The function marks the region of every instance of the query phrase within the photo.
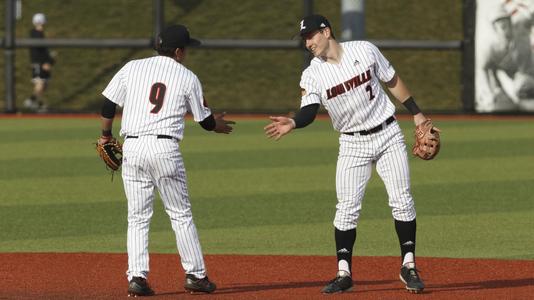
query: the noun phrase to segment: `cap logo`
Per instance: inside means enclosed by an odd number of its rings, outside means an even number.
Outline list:
[[[323,28],[327,26],[323,23],[321,23],[320,26],[322,28]]]
[[[303,19],[300,23],[300,30],[302,30],[306,29],[306,26],[304,26],[304,21]]]

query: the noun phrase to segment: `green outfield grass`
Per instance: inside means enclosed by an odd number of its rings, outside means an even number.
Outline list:
[[[208,254],[254,254],[333,255],[334,247],[332,222],[335,203],[334,177],[337,152],[337,134],[332,130],[329,121],[317,121],[306,129],[300,130],[278,142],[267,140],[261,129],[268,121],[239,121],[233,135],[225,136],[208,133],[192,122],[188,123],[182,147],[186,165],[194,214],[204,251]],[[443,149],[436,160],[427,162],[411,158],[412,186],[418,213],[418,256],[534,259],[534,151],[534,137],[531,121],[474,121],[438,121],[443,133]],[[0,145],[0,252],[75,252],[125,252],[126,224],[126,204],[120,175],[116,174],[113,182],[96,155],[93,144],[100,125],[96,119],[0,119],[0,133],[3,141]],[[383,184],[375,172],[365,196],[355,253],[359,255],[398,255],[398,246]],[[151,228],[151,252],[176,253],[176,247],[169,221],[158,200]],[[412,143],[412,123],[402,121],[408,144]]]

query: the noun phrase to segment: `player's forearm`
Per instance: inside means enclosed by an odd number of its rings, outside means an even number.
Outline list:
[[[412,114],[414,119],[414,123],[417,125],[421,123],[427,119],[423,114],[420,108],[419,108],[407,87],[404,83],[399,76],[395,75],[393,79],[385,84],[386,85],[394,97],[405,106],[406,109]]]
[[[101,122],[102,136],[112,136],[112,127],[113,119],[109,119],[104,117],[101,117]]]
[[[404,103],[407,99],[411,97],[411,94],[409,90],[402,80],[398,75],[395,75],[392,80],[386,83],[387,88],[388,88],[391,93],[399,102]]]
[[[102,135],[105,136],[111,136],[112,125],[113,121],[116,111],[116,104],[108,99],[104,97],[101,113],[101,123]]]
[[[302,128],[307,126],[313,122],[317,114],[318,110],[320,106],[319,104],[311,104],[301,108],[297,113],[293,119],[295,124],[295,128]]]

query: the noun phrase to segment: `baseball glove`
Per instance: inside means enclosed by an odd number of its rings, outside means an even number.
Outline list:
[[[415,127],[415,145],[413,146],[412,153],[416,156],[424,160],[430,160],[434,158],[438,153],[440,149],[440,130],[434,126],[430,119],[428,119]]]
[[[114,171],[118,170],[122,163],[122,145],[119,141],[112,137],[101,137],[96,144],[96,150],[101,159],[103,160],[106,165],[106,167]]]

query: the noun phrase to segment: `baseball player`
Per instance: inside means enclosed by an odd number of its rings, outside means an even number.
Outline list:
[[[489,26],[485,23],[481,24],[479,31],[487,30],[487,34],[479,36],[480,41],[477,53],[477,85],[478,94],[476,100],[477,110],[482,111],[508,110],[520,108],[534,97],[534,68],[530,33],[532,21],[531,17],[532,13],[523,5],[510,1],[489,5],[484,14],[484,18],[479,22],[488,21]],[[509,7],[510,13],[505,7]]]
[[[30,58],[32,70],[32,74],[33,92],[30,98],[26,99],[24,102],[24,107],[40,112],[47,112],[47,106],[43,101],[42,97],[47,87],[48,81],[51,76],[51,71],[54,60],[47,47],[32,47],[30,50]],[[33,16],[32,21],[34,26],[30,32],[30,38],[37,38],[41,39],[45,37],[44,30],[44,26],[46,23],[46,16],[42,13],[38,13]]]
[[[300,109],[293,118],[280,116],[270,117],[272,122],[264,128],[268,137],[277,140],[295,129],[304,127],[312,123],[321,103],[326,108],[336,131],[340,132],[339,140],[340,146],[336,174],[336,183],[337,201],[334,223],[334,232],[338,265],[338,271],[335,278],[322,289],[322,293],[335,293],[349,290],[353,287],[351,261],[363,196],[374,164],[387,189],[389,201],[401,250],[401,261],[400,278],[408,290],[418,293],[424,289],[424,285],[415,266],[416,214],[413,200],[410,190],[410,180],[407,153],[403,135],[394,115],[395,108],[379,82],[384,82],[393,96],[401,101],[412,114],[416,125],[426,120],[405,85],[389,62],[373,44],[363,41],[337,42],[328,20],[320,15],[311,15],[300,21],[300,35],[306,47],[314,56],[310,64],[302,73],[300,84],[302,95]]]
[[[112,138],[111,130],[117,104],[123,108],[122,121],[120,135],[124,137],[122,174],[125,192],[128,202],[128,223],[127,240],[128,262],[127,276],[129,281],[128,292],[130,296],[147,296],[155,294],[146,281],[149,271],[148,236],[149,226],[153,211],[154,189],[158,190],[174,231],[183,269],[186,274],[184,289],[191,292],[211,293],[216,289],[216,285],[208,279],[197,231],[192,218],[191,206],[189,201],[184,164],[180,149],[180,142],[183,138],[185,113],[189,111],[205,130],[228,134],[232,131],[234,122],[225,120],[222,113],[214,118],[204,99],[201,84],[197,76],[182,64],[187,55],[186,47],[200,45],[199,41],[190,37],[189,31],[182,25],[175,25],[166,28],[159,34],[155,48],[159,55],[143,59],[130,61],[120,69],[102,93],[105,97],[102,109],[102,136],[99,141],[100,145]]]

